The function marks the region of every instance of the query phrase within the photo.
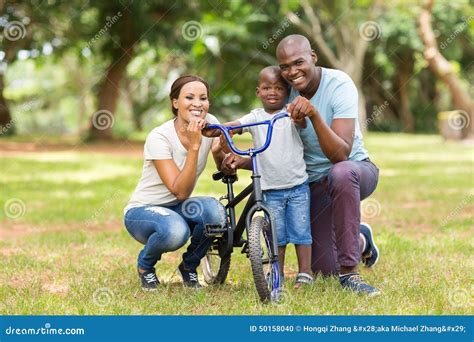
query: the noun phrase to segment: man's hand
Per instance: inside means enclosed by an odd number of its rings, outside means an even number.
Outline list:
[[[306,117],[310,118],[315,115],[316,115],[317,111],[316,109],[306,97],[298,96],[289,104],[287,108],[291,118],[295,123],[302,125],[302,121],[304,121]]]

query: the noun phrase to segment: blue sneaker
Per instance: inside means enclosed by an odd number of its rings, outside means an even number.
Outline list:
[[[362,294],[370,296],[376,296],[381,294],[380,290],[366,283],[362,278],[359,273],[355,272],[354,273],[350,273],[339,276],[339,280],[341,285],[345,289],[351,290],[359,294]]]
[[[360,233],[365,237],[366,241],[366,247],[361,257],[362,261],[366,267],[371,267],[375,266],[378,261],[379,257],[379,251],[374,241],[373,236],[372,230],[369,224],[365,223],[360,223]]]
[[[155,270],[154,268],[150,270],[146,270],[143,272],[141,274],[139,270],[138,272],[141,283],[142,289],[145,291],[155,291],[160,283],[157,277],[156,276]]]
[[[181,262],[178,267],[178,270],[183,280],[183,282],[184,286],[194,288],[201,288],[201,286],[198,280],[198,275],[196,271],[197,270],[189,270],[185,269],[184,264]]]

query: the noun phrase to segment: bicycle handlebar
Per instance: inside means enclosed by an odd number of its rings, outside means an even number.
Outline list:
[[[283,113],[276,114],[271,120],[267,120],[255,123],[233,126],[226,126],[218,124],[210,124],[205,127],[205,129],[219,129],[224,135],[232,151],[236,154],[244,156],[250,156],[261,153],[266,150],[269,146],[271,142],[272,135],[274,123],[278,120],[289,116],[289,112],[281,112]],[[245,150],[241,150],[237,148],[234,144],[232,139],[229,133],[234,130],[259,125],[268,125],[266,140],[263,146],[256,148],[252,148]]]

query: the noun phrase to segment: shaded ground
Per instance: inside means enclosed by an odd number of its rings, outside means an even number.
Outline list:
[[[157,273],[164,286],[156,294],[143,294],[138,288],[135,261],[141,246],[130,237],[122,225],[122,211],[142,172],[142,143],[116,142],[112,144],[89,145],[0,142],[0,269],[0,313],[11,314],[361,314],[470,314],[473,308],[472,257],[474,243],[472,234],[474,205],[473,146],[445,143],[435,136],[388,135],[371,134],[366,140],[372,158],[381,170],[380,182],[376,191],[362,206],[362,217],[373,226],[382,257],[374,270],[361,269],[363,276],[382,289],[385,294],[374,302],[343,292],[335,279],[318,278],[313,288],[295,292],[291,285],[297,268],[293,247],[288,248],[287,279],[284,303],[264,307],[257,300],[247,258],[236,249],[226,285],[217,287],[211,286],[198,293],[183,289],[176,272],[183,250],[167,253],[157,266]],[[218,196],[225,192],[224,184],[212,182],[213,163],[209,161],[194,193]],[[242,172],[236,188],[242,188],[249,182],[248,173]],[[6,206],[9,200],[18,200],[16,211]]]

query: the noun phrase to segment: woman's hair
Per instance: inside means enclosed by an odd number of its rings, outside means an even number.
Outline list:
[[[174,115],[177,115],[177,109],[173,107],[172,101],[179,98],[179,95],[182,88],[185,84],[196,81],[203,83],[206,87],[207,91],[207,96],[209,100],[209,86],[206,80],[198,76],[192,75],[185,75],[180,77],[173,82],[169,96],[171,101],[172,111]]]

